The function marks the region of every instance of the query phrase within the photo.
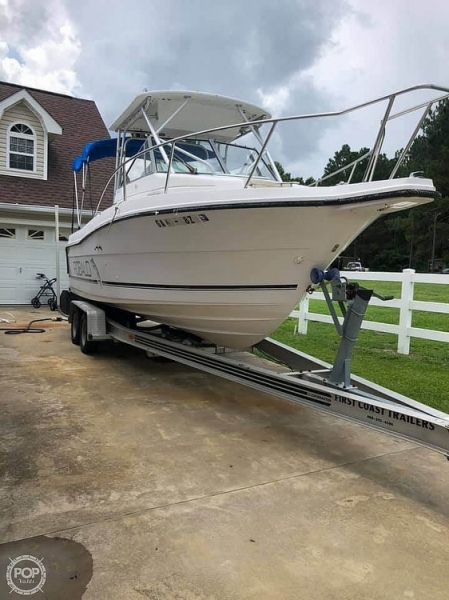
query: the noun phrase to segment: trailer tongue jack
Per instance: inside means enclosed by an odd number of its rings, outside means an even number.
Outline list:
[[[81,300],[73,300],[70,305],[70,315],[72,342],[79,345],[85,354],[98,350],[98,342],[110,339],[143,349],[150,356],[158,355],[225,378],[274,396],[345,419],[426,447],[449,457],[449,415],[364,379],[350,374],[350,360],[368,304],[373,292],[341,279],[336,269],[325,273],[315,268],[311,273],[312,284],[320,286],[325,296],[336,328],[341,338],[335,361],[332,365],[269,338],[260,342],[255,348],[277,363],[265,360],[248,352],[238,352],[198,342],[197,338],[160,325],[147,328],[138,325],[129,327],[129,313],[120,319],[119,311],[104,305],[100,306]],[[341,326],[332,302],[338,302],[344,318]],[[332,299],[328,291],[326,281],[331,283]],[[280,367],[279,362],[290,369]]]

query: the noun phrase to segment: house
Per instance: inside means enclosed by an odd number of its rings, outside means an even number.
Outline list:
[[[93,101],[4,82],[0,82],[0,304],[28,304],[40,287],[40,282],[36,280],[36,272],[42,272],[51,277],[56,277],[55,205],[59,206],[60,285],[63,290],[68,282],[65,265],[65,244],[72,229],[74,194],[74,175],[71,168],[72,161],[88,142],[109,137],[108,131]],[[96,205],[113,167],[108,159],[109,164],[94,163],[91,168],[92,193],[88,195],[86,210]],[[112,197],[112,192],[105,197],[104,208]]]

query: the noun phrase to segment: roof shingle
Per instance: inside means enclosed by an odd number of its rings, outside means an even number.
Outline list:
[[[61,126],[64,132],[49,143],[48,152],[48,180],[42,180],[4,175],[0,175],[0,203],[15,203],[29,205],[52,206],[56,204],[65,208],[71,208],[73,203],[74,180],[71,165],[74,158],[80,154],[86,143],[111,137],[102,119],[94,101],[4,82],[0,82],[0,102],[24,88]],[[107,159],[91,164],[92,200],[95,207],[99,199],[104,187],[114,168],[114,159]],[[110,186],[102,204],[103,208],[112,202],[112,189]],[[88,190],[87,204],[90,209],[90,191]]]

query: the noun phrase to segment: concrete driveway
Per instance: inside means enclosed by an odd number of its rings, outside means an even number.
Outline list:
[[[22,598],[7,583],[4,573],[15,557],[29,555],[43,560],[47,580],[36,597],[74,599],[265,599],[447,599],[449,586],[449,463],[440,455],[351,424],[277,399],[175,363],[151,360],[133,349],[112,345],[96,356],[85,356],[71,343],[68,324],[49,323],[43,334],[0,335],[0,439],[2,482],[0,493],[0,598]],[[20,322],[55,315],[46,309],[10,308]]]

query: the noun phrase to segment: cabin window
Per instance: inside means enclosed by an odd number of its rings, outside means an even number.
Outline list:
[[[36,141],[34,132],[29,126],[23,123],[16,123],[10,126],[8,134],[8,167],[11,169],[31,172],[35,172],[35,159]]]

